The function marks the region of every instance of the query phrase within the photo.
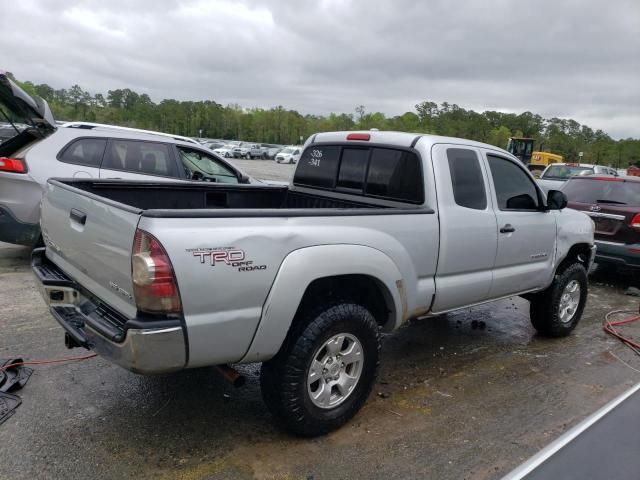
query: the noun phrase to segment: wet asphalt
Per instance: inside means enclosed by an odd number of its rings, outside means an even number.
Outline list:
[[[135,477],[142,479],[360,479],[381,478],[495,479],[501,477],[555,438],[640,380],[640,358],[600,329],[605,313],[615,309],[637,310],[640,298],[624,295],[626,286],[640,286],[640,280],[625,272],[595,272],[590,279],[589,301],[581,322],[569,338],[548,340],[537,336],[528,319],[528,302],[517,297],[435,318],[414,321],[384,338],[380,375],[371,397],[358,415],[341,430],[314,440],[295,438],[275,427],[260,397],[257,365],[240,366],[249,382],[235,391],[210,369],[198,369],[165,376],[145,377],[130,373],[99,358],[63,365],[37,367],[26,387],[18,393],[24,402],[0,428],[0,479],[76,478],[111,479]],[[85,351],[65,349],[63,335],[41,299],[28,266],[28,249],[0,244],[0,358],[48,359],[81,354]],[[291,166],[257,161],[237,161],[248,173],[262,178],[287,179],[293,170]]]

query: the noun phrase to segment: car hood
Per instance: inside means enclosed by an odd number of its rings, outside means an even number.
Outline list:
[[[32,96],[28,94],[20,87],[15,82],[10,79],[6,72],[0,71],[0,105],[6,108],[16,117],[14,123],[23,123],[41,130],[56,130],[56,125],[55,120],[47,102],[43,99],[37,96]],[[0,121],[6,121],[7,119],[0,115]]]

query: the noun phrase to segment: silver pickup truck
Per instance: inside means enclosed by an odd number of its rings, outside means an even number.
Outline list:
[[[530,300],[531,322],[541,335],[567,336],[580,320],[587,296],[587,271],[594,257],[593,224],[586,215],[566,208],[566,196],[554,190],[545,197],[528,170],[508,152],[483,144],[459,139],[416,134],[372,131],[315,134],[307,142],[290,186],[212,184],[73,179],[50,179],[42,205],[42,229],[46,248],[34,250],[32,265],[52,314],[66,332],[66,345],[86,347],[131,371],[148,374],[230,363],[262,362],[261,383],[263,398],[276,419],[290,430],[302,435],[321,435],[347,422],[362,407],[375,381],[379,361],[380,331],[392,331],[411,318],[432,316],[518,294]]]

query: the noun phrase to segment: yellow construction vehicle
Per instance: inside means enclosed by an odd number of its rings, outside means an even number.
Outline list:
[[[563,161],[563,157],[560,155],[543,151],[533,151],[534,139],[522,137],[511,137],[508,142],[507,146],[507,150],[522,161],[533,174],[539,173],[549,165],[555,163],[559,163]]]

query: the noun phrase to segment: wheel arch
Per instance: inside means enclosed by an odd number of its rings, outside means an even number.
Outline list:
[[[261,318],[249,349],[241,362],[255,362],[267,360],[278,352],[301,310],[317,305],[328,296],[352,299],[369,309],[383,329],[389,331],[399,325],[406,314],[407,302],[403,279],[395,263],[384,253],[373,248],[359,245],[326,245],[299,249],[289,254],[282,263],[263,306]]]
[[[591,246],[587,243],[576,243],[569,248],[565,256],[560,259],[554,272],[554,277],[568,265],[574,263],[580,263],[588,270],[589,264],[590,266]]]

